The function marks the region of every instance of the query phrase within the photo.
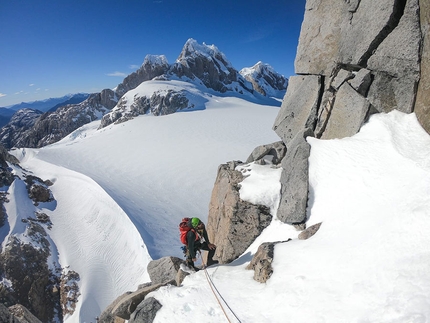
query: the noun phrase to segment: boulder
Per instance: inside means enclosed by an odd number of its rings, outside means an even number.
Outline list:
[[[256,147],[246,161],[247,164],[253,162],[258,161],[264,158],[270,158],[272,163],[276,165],[280,163],[285,155],[286,151],[286,147],[282,140],[274,143],[270,144],[263,145]]]
[[[125,320],[129,320],[132,314],[138,306],[144,299],[146,295],[168,284],[175,284],[175,280],[161,284],[154,284],[141,288],[134,292],[128,292],[124,294],[119,297],[110,305],[103,311],[99,319],[99,323],[113,323],[116,316]]]
[[[272,219],[269,208],[265,206],[253,204],[240,199],[239,188],[240,183],[243,179],[242,173],[234,169],[240,163],[236,162],[231,162],[228,164],[223,164],[219,166],[217,176],[212,193],[209,208],[209,212],[207,228],[209,240],[217,246],[214,258],[221,263],[229,263],[244,253],[254,240],[270,223]]]
[[[164,257],[157,260],[153,260],[148,264],[147,269],[148,273],[153,284],[165,283],[170,281],[175,280],[181,264],[185,264],[185,261],[179,258],[175,257]]]
[[[322,81],[320,76],[312,75],[308,75],[304,76],[294,76],[290,78],[289,85],[280,110],[274,123],[273,129],[286,145],[302,130],[308,128],[315,129],[315,125],[317,118],[317,113],[321,94]]]
[[[310,146],[306,141],[306,137],[313,136],[313,131],[309,128],[297,134],[287,147],[287,153],[282,162],[282,166],[283,170],[281,176],[281,198],[277,213],[277,218],[286,223],[291,224],[296,224],[306,222],[306,211],[308,195],[308,189],[309,185],[308,176],[309,165],[308,158],[310,154]]]
[[[98,319],[98,323],[121,323],[125,322],[125,319],[119,317],[114,315],[112,312],[113,308],[114,308],[128,295],[132,293],[130,291],[123,294],[118,297],[105,309],[103,311],[100,315]]]
[[[267,242],[260,245],[256,253],[253,257],[246,269],[250,270],[254,270],[254,280],[255,280],[261,283],[265,283],[269,279],[273,273],[272,263],[274,258],[274,248],[276,244],[281,243],[288,242],[283,240],[282,242],[278,241],[279,242]],[[290,241],[291,239],[287,240]]]
[[[298,235],[298,239],[301,240],[306,240],[313,236],[319,229],[322,223],[318,223],[318,224],[313,225],[309,227],[303,231]]]
[[[131,316],[130,320],[127,322],[132,323],[152,323],[155,318],[156,314],[158,311],[162,306],[160,302],[156,299],[152,297],[149,297],[139,304],[135,311]]]

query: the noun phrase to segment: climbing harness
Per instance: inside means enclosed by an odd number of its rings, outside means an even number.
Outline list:
[[[228,304],[216,287],[214,283],[210,277],[206,269],[206,264],[205,264],[201,253],[199,249],[198,253],[199,252],[203,266],[206,278],[211,289],[214,295],[224,314],[227,319],[227,321],[231,323],[231,321],[226,312],[218,297],[219,296],[227,307],[237,320],[240,323],[242,322],[240,320]]]

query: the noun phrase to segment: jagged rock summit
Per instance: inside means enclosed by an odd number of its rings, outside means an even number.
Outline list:
[[[54,111],[39,115],[34,112],[25,116],[21,114],[13,118],[14,124],[7,124],[0,134],[0,141],[6,148],[19,147],[35,148],[51,144],[60,140],[73,131],[87,123],[102,118],[100,129],[112,123],[124,122],[142,114],[164,115],[173,113],[181,110],[204,109],[205,98],[206,94],[239,96],[245,99],[254,101],[263,100],[265,104],[279,105],[279,101],[286,92],[288,81],[285,77],[275,72],[269,65],[259,62],[252,68],[244,70],[253,72],[249,72],[244,75],[236,70],[221,51],[214,45],[199,44],[196,40],[189,38],[185,44],[175,63],[169,64],[167,58],[163,55],[147,55],[139,69],[128,76],[114,89],[106,89],[101,92],[90,95],[88,99],[78,104],[71,104],[63,106]],[[20,128],[20,118],[32,119],[25,123],[33,125]]]
[[[184,46],[181,53],[172,68],[170,73],[179,77],[185,76],[193,80],[199,79],[207,88],[223,93],[227,91],[236,91],[242,93],[244,91],[253,92],[252,85],[243,79],[236,69],[232,65],[221,51],[214,45],[199,44],[193,39],[189,39]]]
[[[244,68],[239,72],[245,79],[252,83],[254,89],[258,92],[265,96],[280,97],[285,94],[285,90],[288,85],[288,79],[280,75],[268,64],[266,64],[260,61],[251,68]]]

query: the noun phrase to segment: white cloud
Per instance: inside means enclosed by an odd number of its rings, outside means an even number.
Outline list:
[[[32,83],[33,84],[29,84],[30,87],[36,85]]]
[[[137,69],[141,66],[138,65],[135,65],[133,64],[128,67],[131,69]]]
[[[3,93],[0,93],[0,97],[3,97],[7,95]]]
[[[116,71],[116,72],[105,74],[108,76],[120,77],[124,77],[128,75],[125,73]]]

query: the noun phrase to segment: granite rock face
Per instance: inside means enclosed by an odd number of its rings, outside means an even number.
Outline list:
[[[243,180],[243,176],[241,172],[235,169],[239,162],[231,162],[227,164],[220,165],[213,190],[209,207],[209,214],[207,228],[209,240],[217,246],[214,258],[218,260],[220,264],[231,262],[241,255],[250,245],[259,234],[270,224],[272,217],[268,208],[261,205],[255,205],[240,199],[239,188],[239,183]]]
[[[312,131],[306,135],[324,139],[344,138],[355,135],[371,114],[388,112],[398,110],[407,113],[416,112],[419,120],[425,129],[430,133],[430,79],[428,75],[430,6],[425,1],[413,0],[383,0],[379,1],[365,0],[344,1],[326,0],[307,0],[295,63],[295,70],[298,75],[290,78],[289,86],[280,111],[274,123],[273,129],[287,146],[287,156],[292,156],[291,151],[300,152],[307,138],[293,143],[295,137],[304,131]],[[306,209],[307,191],[305,183],[308,164],[306,157],[300,158],[296,155],[295,159],[288,158],[281,163],[284,170],[281,178],[282,190],[281,201],[277,217],[288,223],[306,221]],[[302,178],[301,184],[297,185],[293,179]]]

